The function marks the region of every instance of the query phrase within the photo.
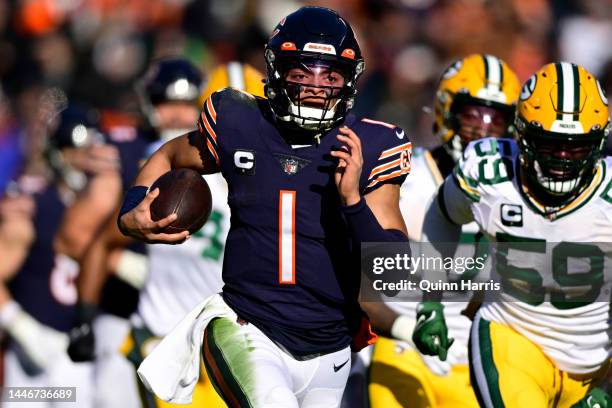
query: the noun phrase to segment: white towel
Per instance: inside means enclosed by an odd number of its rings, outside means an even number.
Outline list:
[[[200,365],[202,341],[205,328],[212,319],[218,317],[225,317],[236,320],[236,315],[223,300],[219,294],[215,294],[206,299],[191,311],[158,345],[145,359],[138,368],[138,375],[146,387],[159,398],[168,402],[182,404],[189,404],[192,400],[192,395],[200,374]]]

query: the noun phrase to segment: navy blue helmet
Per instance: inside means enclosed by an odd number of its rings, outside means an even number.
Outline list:
[[[320,7],[302,7],[282,20],[276,27],[268,41],[265,51],[265,57],[267,68],[266,95],[270,101],[273,111],[280,121],[293,123],[303,129],[319,132],[328,130],[343,120],[348,110],[352,108],[356,92],[356,83],[365,66],[360,48],[350,25],[333,10]],[[344,79],[343,87],[321,86],[314,87],[325,90],[325,104],[319,107],[307,106],[300,102],[299,94],[305,85],[286,80],[286,73],[293,68],[307,68],[314,66],[323,66],[340,73]]]
[[[61,149],[67,147],[84,147],[96,143],[104,143],[104,138],[99,131],[99,116],[96,110],[84,105],[78,104],[70,104],[56,115],[51,121],[48,134],[48,143],[51,148]]]
[[[72,190],[79,191],[86,185],[87,175],[82,171],[74,167],[65,160],[64,150],[70,148],[85,148],[95,144],[105,144],[105,138],[99,129],[99,116],[96,110],[85,105],[72,103],[56,114],[50,121],[48,128],[45,155],[49,165],[55,176],[63,179]]]
[[[150,104],[154,106],[161,103],[178,101],[191,102],[195,103],[200,95],[203,84],[203,78],[200,70],[187,60],[182,58],[169,58],[154,62],[145,74],[142,83],[144,94]]]

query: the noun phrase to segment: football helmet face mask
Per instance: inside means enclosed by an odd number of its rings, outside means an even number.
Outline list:
[[[489,55],[474,54],[452,63],[444,72],[438,86],[434,103],[435,120],[433,126],[433,132],[440,138],[450,155],[456,160],[460,158],[464,148],[470,141],[484,137],[511,137],[516,104],[521,86],[515,74],[506,63],[496,57]]]
[[[521,155],[521,161],[528,186],[538,198],[546,202],[564,203],[579,195],[591,182],[596,172],[610,129],[607,100],[596,78],[581,66],[565,62],[557,62],[545,66],[532,76],[523,86],[520,97],[515,124]]]
[[[304,130],[320,133],[328,130],[343,120],[347,112],[352,108],[356,92],[356,82],[364,69],[364,64],[360,49],[350,25],[332,10],[319,7],[304,7],[289,15],[278,24],[266,46],[265,55],[267,67],[267,78],[265,91],[277,119],[287,124],[293,124]],[[324,73],[335,76],[340,76],[342,80],[335,83],[324,81],[300,81],[289,73],[297,69],[302,70],[308,75],[315,77],[326,77]],[[309,92],[317,95],[318,100],[306,96]]]

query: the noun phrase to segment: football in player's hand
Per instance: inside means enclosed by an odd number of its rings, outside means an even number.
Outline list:
[[[164,233],[175,233],[187,230],[192,234],[202,227],[210,215],[212,206],[212,199],[210,190],[207,183],[199,173],[190,169],[174,169],[160,176],[151,187],[150,192],[159,187],[159,195],[155,198],[150,207],[151,219],[156,221],[174,213],[178,214],[176,220],[170,225],[163,229]]]

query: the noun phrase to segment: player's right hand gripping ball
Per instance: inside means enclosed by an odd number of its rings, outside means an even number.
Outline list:
[[[209,187],[201,175],[193,170],[184,168],[171,170],[158,178],[151,187],[150,192],[159,187],[159,194],[152,203],[150,207],[151,219],[157,221],[173,213],[177,214],[176,220],[160,232],[169,233],[176,233],[187,230],[192,234],[201,229],[210,215],[212,207],[212,199]]]
[[[437,355],[442,361],[446,361],[448,351],[455,340],[448,338],[448,329],[446,325],[443,310],[443,305],[438,302],[423,302],[418,306],[416,315],[417,321],[412,338],[415,345],[422,354],[429,355]]]

